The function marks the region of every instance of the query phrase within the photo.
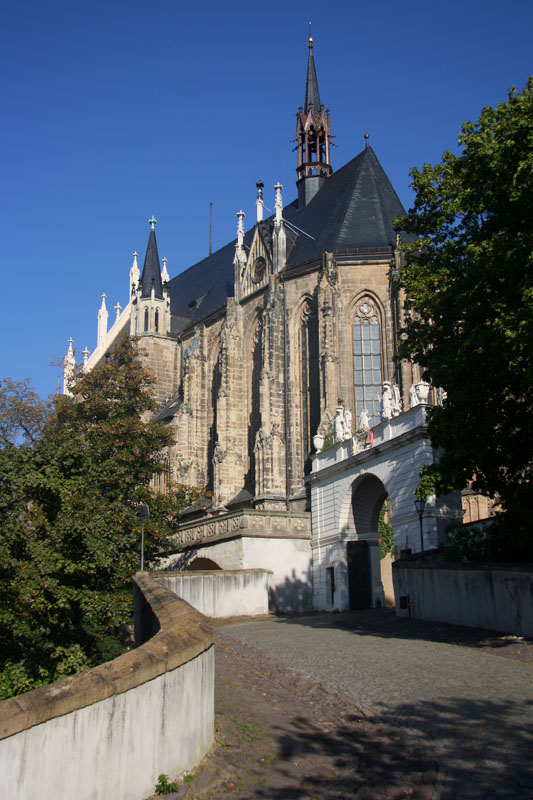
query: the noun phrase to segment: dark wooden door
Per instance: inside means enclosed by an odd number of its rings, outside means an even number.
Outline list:
[[[349,586],[349,604],[350,610],[371,608],[371,577],[368,541],[349,541],[347,544],[347,555]]]

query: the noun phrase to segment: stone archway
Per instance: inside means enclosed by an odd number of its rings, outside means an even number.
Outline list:
[[[353,521],[356,539],[347,540],[347,566],[349,605],[350,609],[384,606],[385,598],[381,575],[378,526],[380,511],[387,496],[387,491],[381,480],[370,472],[357,478],[352,485],[349,515]]]
[[[395,548],[399,551],[406,549],[419,550],[421,545],[419,521],[414,504],[414,490],[418,483],[420,466],[434,463],[438,457],[427,435],[426,406],[420,405],[374,427],[374,445],[352,453],[352,444],[349,440],[341,442],[314,457],[312,473],[308,480],[311,486],[314,607],[321,610],[350,608],[348,549],[355,551],[357,546],[347,547],[348,542],[366,542],[361,551],[366,548],[370,571],[371,584],[369,605],[384,604],[378,541],[378,521],[381,506],[387,495],[390,501]],[[445,541],[447,523],[461,514],[460,497],[451,496],[446,498],[430,498],[426,507],[423,532],[425,550]],[[359,561],[364,561],[364,555],[359,554]]]
[[[356,477],[346,486],[339,516],[338,544],[336,556],[338,563],[337,573],[336,599],[342,608],[356,609],[383,606],[386,601],[381,576],[381,563],[379,547],[379,518],[381,509],[388,496],[387,490],[381,479],[371,472],[365,472]],[[333,575],[327,573],[328,580],[330,583]]]
[[[203,557],[197,557],[193,560],[186,566],[185,571],[206,571],[221,570],[221,568],[216,562],[209,558]]]

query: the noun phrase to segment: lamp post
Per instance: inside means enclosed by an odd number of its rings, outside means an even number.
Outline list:
[[[423,523],[422,521],[426,503],[426,499],[417,499],[414,501],[415,507],[419,517],[420,531],[420,536],[421,552],[424,553],[423,532]]]
[[[140,572],[144,571],[144,528],[145,520],[149,518],[149,506],[144,503],[140,503],[136,508],[135,512],[137,517],[141,523],[141,543],[140,566]]]

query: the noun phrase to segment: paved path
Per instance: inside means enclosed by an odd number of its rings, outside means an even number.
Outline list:
[[[514,648],[512,659],[502,658],[497,646],[508,642],[496,636],[486,641],[477,633],[454,627],[396,619],[388,612],[351,612],[342,614],[242,622],[225,626],[225,632],[267,653],[291,667],[338,688],[353,698],[366,715],[376,721],[398,725],[429,742],[440,765],[440,797],[452,799],[533,798],[533,646],[509,641]]]

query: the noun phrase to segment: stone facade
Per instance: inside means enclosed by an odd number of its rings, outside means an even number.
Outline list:
[[[330,162],[330,116],[321,104],[310,37],[305,106],[297,114],[297,174],[298,200],[284,207],[282,185],[274,186],[274,215],[263,220],[263,183],[257,183],[257,220],[246,232],[243,212],[237,212],[237,239],[170,281],[165,262],[161,271],[153,218],[142,272],[135,253],[129,277],[129,302],[108,332],[105,299],[99,317],[98,348],[85,363],[88,370],[102,358],[120,335],[138,335],[139,346],[156,381],[156,395],[161,407],[156,417],[171,426],[175,443],[168,451],[169,481],[207,489],[212,499],[201,520],[184,518],[180,546],[216,548],[216,542],[240,537],[250,543],[257,540],[253,525],[264,525],[264,536],[292,541],[296,552],[310,523],[297,516],[311,511],[309,477],[316,439],[329,435],[338,404],[351,413],[355,428],[362,412],[367,413],[371,429],[381,422],[381,394],[385,381],[396,390],[404,409],[408,409],[411,386],[422,377],[416,365],[395,362],[395,345],[403,315],[403,297],[396,284],[402,260],[399,235],[392,228],[392,219],[404,211],[370,145],[335,173]],[[233,513],[240,509],[249,511],[246,525]],[[268,564],[241,563],[239,568],[258,567],[272,568]]]

